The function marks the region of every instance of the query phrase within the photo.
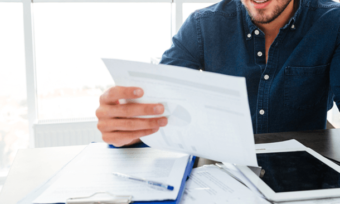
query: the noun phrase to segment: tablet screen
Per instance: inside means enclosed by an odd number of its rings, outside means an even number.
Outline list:
[[[257,154],[258,164],[266,171],[262,179],[272,190],[278,193],[281,192],[287,192],[309,190],[315,190],[336,188],[340,188],[340,174],[307,152],[305,151],[299,151],[295,152],[291,152],[269,153]]]

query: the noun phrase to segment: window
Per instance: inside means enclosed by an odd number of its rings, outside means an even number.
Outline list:
[[[113,85],[113,81],[100,58],[113,58],[149,62],[153,59],[161,57],[164,51],[170,47],[171,27],[171,4],[158,2],[154,3],[120,3],[111,2],[107,3],[34,3],[34,18],[37,82],[38,104],[38,120],[48,120],[95,117],[95,111],[99,104],[99,97],[105,89]]]
[[[24,47],[23,16],[23,9],[21,3],[0,3],[0,25],[1,29],[0,36],[0,187],[1,189],[3,179],[1,178],[7,175],[9,168],[13,161],[16,153],[19,148],[28,148],[29,138],[26,98],[26,83],[25,70]]]

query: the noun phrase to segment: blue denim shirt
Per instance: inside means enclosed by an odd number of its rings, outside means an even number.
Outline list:
[[[296,13],[281,30],[269,49],[268,60],[266,64],[264,34],[251,20],[240,0],[225,0],[212,6],[197,11],[190,15],[179,31],[173,38],[173,45],[163,55],[161,63],[180,66],[212,72],[236,76],[242,76],[246,78],[247,88],[254,133],[262,133],[319,129],[325,129],[327,112],[333,105],[333,99],[340,108],[340,11],[340,4],[327,0],[301,0]]]

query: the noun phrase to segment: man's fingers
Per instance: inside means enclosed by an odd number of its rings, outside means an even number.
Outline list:
[[[115,86],[106,91],[100,98],[100,104],[116,104],[119,99],[133,99],[142,97],[144,93],[142,89],[137,87],[127,87]]]
[[[139,142],[139,138],[157,132],[159,129],[167,124],[167,118],[164,117],[160,118],[145,119],[133,118],[130,117],[149,115],[161,115],[164,111],[164,106],[161,104],[123,104],[119,105],[119,99],[134,99],[142,97],[144,93],[142,89],[137,87],[124,87],[116,86],[106,91],[100,98],[100,105],[96,112],[98,119],[98,128],[102,133],[102,137],[105,142],[112,144],[118,147]]]
[[[161,104],[144,104],[130,103],[132,104],[112,105],[113,106],[107,105],[103,105],[98,108],[96,112],[97,117],[100,118],[105,118],[124,117],[131,117],[149,115],[159,115],[163,113],[164,111],[164,106]]]
[[[136,139],[131,142],[125,145],[125,146],[129,146],[134,144],[142,142],[140,139]]]
[[[117,147],[119,147],[129,144],[138,139],[141,137],[149,135],[154,133],[158,131],[160,129],[158,128],[154,128],[156,129],[141,130],[137,131],[121,132],[117,132],[103,133],[102,137],[103,141],[107,143],[112,144]]]
[[[163,118],[142,119],[110,119],[102,120],[98,121],[98,129],[103,132],[110,132],[119,130],[120,131],[134,131],[139,130],[152,129],[166,126],[168,121],[166,117],[161,117]]]

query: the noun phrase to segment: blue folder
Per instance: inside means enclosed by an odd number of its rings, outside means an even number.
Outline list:
[[[185,187],[185,184],[188,179],[190,175],[195,162],[196,158],[195,156],[192,156],[189,161],[186,167],[183,178],[182,179],[181,186],[178,194],[176,200],[172,200],[156,201],[134,201],[133,204],[148,204],[146,203],[154,204],[158,204],[156,203],[163,204],[179,204],[183,195]],[[112,145],[109,145],[110,148],[139,148],[150,147],[143,143],[139,143],[134,145],[126,147],[116,147]]]
[[[185,184],[190,174],[194,164],[196,157],[192,156],[186,167],[184,175],[182,179],[181,186],[178,194],[176,200],[153,201],[135,201],[132,203],[137,204],[155,203],[164,204],[179,204],[185,189]],[[56,178],[57,173],[56,175],[51,178],[44,184],[34,190],[24,198],[20,201],[16,203],[18,204],[30,204],[40,195],[41,195],[50,184],[53,183]],[[125,147],[118,147],[121,148],[138,148],[149,147],[143,143],[139,143],[131,146]],[[108,146],[111,148],[118,148],[111,145]]]

